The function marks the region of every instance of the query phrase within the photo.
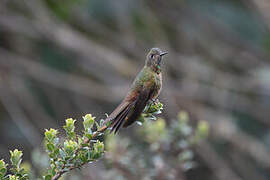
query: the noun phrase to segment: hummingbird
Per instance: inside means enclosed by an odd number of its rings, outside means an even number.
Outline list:
[[[111,132],[117,133],[121,126],[126,128],[135,122],[143,111],[148,102],[155,102],[160,93],[162,86],[162,78],[161,65],[162,57],[168,53],[164,52],[157,48],[152,48],[146,56],[145,65],[136,77],[131,86],[127,94],[121,103],[117,107],[104,121],[103,125],[111,122],[107,128],[111,128]]]

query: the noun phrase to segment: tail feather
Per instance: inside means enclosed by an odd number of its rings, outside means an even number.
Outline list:
[[[119,115],[115,120],[116,123],[113,125],[111,132],[114,131],[116,133],[117,133],[120,127],[121,127],[129,113],[131,109],[132,105],[130,105],[120,114]]]
[[[134,104],[134,110],[130,116],[129,116],[128,120],[124,123],[123,127],[127,127],[135,122],[143,111],[148,101],[151,97],[153,92],[153,90],[149,89],[142,91],[141,92],[136,100]]]
[[[125,119],[128,115],[131,109],[131,108],[134,104],[134,102],[128,102],[130,103],[124,102],[120,104],[113,113],[109,114],[111,115],[107,117],[104,123],[105,124],[110,121],[111,121],[111,125],[110,123],[109,127],[112,127],[111,132],[113,132],[113,130],[116,134],[117,132],[122,125],[125,120]]]
[[[118,106],[105,120],[103,124],[104,125],[105,125],[109,122],[112,121],[111,125],[110,126],[114,123],[114,119],[116,119],[118,115],[122,113],[127,107],[130,103],[124,101],[119,105]]]
[[[106,126],[106,123],[111,121],[111,123],[108,127],[112,127],[111,132],[113,132],[113,130],[116,134],[117,132],[121,126],[126,127],[134,123],[143,111],[147,103],[152,96],[153,98],[153,89],[146,88],[146,89],[141,90],[138,94],[128,101],[125,97],[125,99],[106,119],[104,123]],[[130,110],[133,109],[131,113]]]

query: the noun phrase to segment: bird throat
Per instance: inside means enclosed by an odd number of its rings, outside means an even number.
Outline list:
[[[160,74],[161,73],[161,69],[160,64],[154,64],[156,65],[152,65],[151,68],[155,73]]]

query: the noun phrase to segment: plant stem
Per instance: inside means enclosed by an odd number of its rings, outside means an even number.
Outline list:
[[[64,170],[66,166],[65,164],[62,166],[60,170],[56,172],[56,173],[52,178],[51,180],[57,180],[65,173],[74,169],[79,168],[87,163],[88,162],[75,166],[71,167],[67,170]],[[89,141],[95,138],[101,133],[105,131],[105,130],[109,127],[105,125],[103,126],[93,133],[93,135],[91,139],[85,138],[84,143],[87,144],[91,142]],[[72,161],[77,155],[79,151],[82,147],[79,147],[75,152],[75,156],[69,161]]]

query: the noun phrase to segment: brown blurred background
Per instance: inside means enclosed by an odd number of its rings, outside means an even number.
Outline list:
[[[65,118],[72,117],[78,119],[86,113],[92,113],[99,118],[104,118],[106,113],[110,113],[124,96],[133,79],[143,65],[146,53],[152,47],[158,47],[169,52],[163,63],[164,85],[160,100],[165,106],[162,116],[170,123],[181,109],[189,112],[193,121],[206,120],[210,123],[211,131],[209,139],[196,148],[196,159],[199,163],[198,167],[184,173],[186,179],[255,180],[270,180],[270,88],[270,0],[165,0],[146,1],[116,0],[117,1],[90,0],[0,0],[0,158],[8,159],[9,149],[18,148],[24,150],[24,159],[29,160],[33,149],[41,146],[44,129],[52,127],[59,128],[63,125]],[[123,129],[120,134],[132,134]]]

